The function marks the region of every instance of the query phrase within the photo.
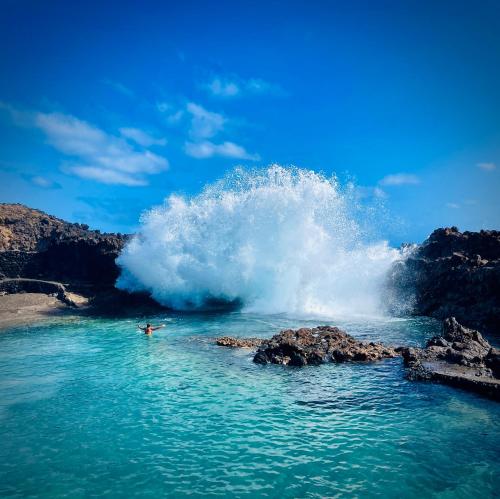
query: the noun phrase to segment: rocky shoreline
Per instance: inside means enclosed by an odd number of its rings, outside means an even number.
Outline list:
[[[500,231],[461,232],[454,227],[436,230],[420,245],[408,248],[408,257],[394,265],[387,280],[386,300],[389,309],[399,312],[402,304],[407,313],[445,319],[442,337],[431,338],[424,349],[396,348],[376,343],[362,343],[335,327],[325,327],[283,331],[269,339],[223,337],[216,340],[220,346],[255,349],[254,361],[263,364],[269,363],[296,366],[314,365],[326,362],[370,362],[403,355],[409,379],[438,381],[499,398],[499,353],[476,331],[466,327],[475,327],[488,334],[498,335],[500,331]],[[36,210],[17,204],[0,204],[0,328],[21,320],[29,321],[67,312],[91,315],[132,316],[151,314],[165,309],[145,293],[129,293],[114,288],[120,269],[115,261],[131,235],[105,234],[91,230],[85,225],[69,223]]]
[[[9,285],[8,279],[25,279],[62,284],[66,292],[82,296],[88,301],[88,310],[119,315],[125,310],[165,310],[146,293],[129,293],[115,289],[115,282],[121,271],[115,261],[131,235],[107,233],[89,229],[86,225],[70,223],[19,204],[0,204],[0,293]],[[387,280],[385,301],[389,310],[399,315],[403,312],[408,314],[430,316],[441,320],[454,315],[465,326],[476,328],[488,334],[498,335],[500,331],[500,231],[461,232],[454,227],[435,230],[423,244],[408,249],[406,258],[393,266]],[[31,292],[34,283],[17,283],[17,291],[2,292]]]
[[[405,348],[401,351],[407,371],[407,379],[414,380],[432,381],[451,385],[480,393],[500,401],[500,351],[489,344],[477,330],[469,329],[459,324],[455,318],[451,317],[443,322],[442,335],[431,338],[426,344],[425,348]]]
[[[361,362],[372,362],[402,356],[406,372],[406,378],[413,381],[431,381],[445,384],[477,393],[500,401],[500,350],[493,348],[478,331],[466,328],[459,324],[454,317],[444,320],[442,335],[434,337],[428,341],[425,348],[393,347],[378,343],[359,341],[338,328],[330,326],[320,326],[316,328],[303,328],[296,330],[284,330],[269,339],[221,337],[214,340],[218,346],[234,348],[250,348],[254,350],[253,361],[258,364],[276,364],[299,367],[326,363]]]
[[[130,293],[116,289],[114,284],[121,271],[115,261],[130,236],[121,234],[108,234],[92,230],[86,225],[69,223],[40,211],[17,204],[0,204],[0,303],[6,295],[21,294],[29,294],[36,303],[45,296],[57,298],[56,302],[50,301],[54,313],[64,311],[80,314],[111,315],[120,316],[154,312],[165,309],[145,293]],[[0,328],[3,322],[0,315]]]

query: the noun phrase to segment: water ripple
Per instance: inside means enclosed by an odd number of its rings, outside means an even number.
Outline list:
[[[326,365],[301,369],[254,365],[249,352],[219,348],[205,338],[224,334],[269,336],[268,321],[277,322],[273,329],[298,325],[292,319],[230,314],[223,316],[172,316],[167,329],[149,338],[134,331],[134,322],[90,319],[14,330],[0,335],[0,497],[182,497],[186,496],[327,497],[494,497],[500,485],[500,406],[490,401],[439,385],[405,382],[399,358],[376,364]],[[412,320],[373,324],[349,323],[358,336],[371,339],[388,338],[394,343],[421,342],[435,331],[430,321]]]

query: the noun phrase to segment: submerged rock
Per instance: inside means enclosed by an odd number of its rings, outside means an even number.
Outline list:
[[[264,341],[257,351],[254,357],[254,362],[262,364],[270,363],[296,366],[315,365],[327,362],[340,362],[359,361],[370,362],[399,355],[396,349],[377,343],[367,343],[361,342],[336,327],[321,326],[313,329],[305,328],[294,330],[284,330],[270,339]]]
[[[442,335],[431,338],[424,349],[412,348],[402,348],[402,353],[407,372],[407,377],[412,380],[427,380],[440,382],[484,394],[500,401],[500,352],[489,344],[478,331],[464,327],[453,317],[446,319],[443,323]]]
[[[216,344],[220,346],[235,348],[256,348],[260,346],[264,340],[257,338],[238,338],[226,336],[224,337],[220,337],[216,339]]]

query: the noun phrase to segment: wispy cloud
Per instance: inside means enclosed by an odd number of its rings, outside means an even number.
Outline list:
[[[199,159],[204,159],[218,156],[255,161],[261,160],[259,154],[251,154],[247,152],[245,148],[237,144],[228,141],[218,144],[208,141],[203,141],[201,142],[187,142],[185,145],[185,152],[190,156]]]
[[[168,160],[144,148],[138,150],[124,138],[110,134],[99,128],[87,122],[70,115],[57,112],[50,113],[17,111],[13,106],[3,105],[11,114],[15,123],[21,126],[27,126],[37,128],[44,133],[49,144],[69,158],[62,167],[64,172],[73,174],[83,178],[95,180],[103,183],[135,186],[148,184],[145,176],[160,173],[168,168]]]
[[[390,186],[411,185],[415,185],[420,183],[420,179],[416,175],[412,174],[402,173],[396,173],[398,174],[393,174],[385,176],[384,178],[379,181],[379,184],[383,186]]]
[[[170,104],[167,102],[161,101],[156,103],[156,107],[158,111],[166,116],[166,121],[171,125],[175,125],[180,122],[183,117],[185,113],[184,109],[179,109],[177,110]]]
[[[120,128],[120,132],[122,136],[135,142],[140,145],[144,147],[149,147],[155,145],[162,146],[166,145],[167,141],[165,138],[156,138],[144,131],[136,128]]]
[[[219,132],[222,131],[226,120],[224,116],[218,113],[208,111],[200,105],[190,102],[186,106],[187,111],[191,116],[191,123],[189,132],[190,138],[197,140],[210,138],[214,136]]]
[[[213,96],[226,98],[239,97],[247,95],[262,95],[266,94],[285,97],[286,93],[279,85],[271,83],[259,78],[252,78],[247,80],[234,76],[214,76],[211,80],[201,86]]]
[[[483,162],[475,164],[477,167],[484,171],[490,172],[495,170],[496,168],[496,164],[491,162]]]
[[[57,182],[45,177],[37,175],[22,175],[25,180],[29,182],[38,187],[45,189],[60,189],[62,186]]]
[[[85,165],[83,166],[75,166],[73,165],[63,169],[66,171],[74,174],[82,178],[92,180],[106,184],[114,184],[130,186],[146,186],[148,183],[143,177],[139,177],[125,172],[109,169]]]
[[[277,96],[286,96],[287,93],[280,85],[268,82],[262,79],[256,78],[252,78],[245,83],[246,91],[250,93],[257,94],[271,94]]]
[[[242,92],[238,84],[232,81],[224,80],[219,78],[215,78],[205,86],[212,95],[224,97],[231,97],[236,96]]]
[[[112,88],[119,93],[128,97],[134,97],[135,93],[129,88],[123,84],[119,82],[110,80],[111,79],[105,79],[101,81],[106,85]]]
[[[448,202],[450,203],[446,203],[446,207],[452,209],[459,209],[460,207],[460,205],[456,203]]]

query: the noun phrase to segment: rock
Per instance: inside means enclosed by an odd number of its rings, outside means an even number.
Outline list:
[[[58,299],[73,307],[84,307],[89,303],[92,307],[86,312],[93,310],[97,313],[109,315],[137,314],[138,312],[164,309],[145,293],[129,293],[118,290],[113,286],[120,272],[115,260],[130,236],[119,234],[108,234],[90,230],[87,225],[70,223],[20,204],[0,204],[0,292],[13,293],[56,293]]]
[[[469,329],[459,324],[455,318],[451,317],[446,319],[443,323],[442,336],[430,338],[424,349],[412,348],[402,348],[402,353],[407,372],[407,379],[436,381],[483,394],[500,401],[500,352],[489,344],[477,330]]]
[[[78,308],[86,305],[88,301],[83,297],[74,293],[69,293],[66,289],[64,285],[58,282],[30,279],[17,278],[15,279],[4,279],[0,280],[0,292],[7,294],[30,293],[44,294],[56,298],[61,302],[71,307]]]
[[[401,304],[405,304],[407,311],[416,315],[426,315],[441,319],[451,316],[456,317],[460,323],[492,333],[500,332],[500,231],[461,232],[455,227],[435,230],[423,244],[413,247],[407,246],[405,251],[408,255],[406,259],[395,263],[388,277],[388,292],[387,301],[391,310],[401,312]]]
[[[495,348],[491,348],[485,360],[486,366],[490,368],[492,372],[495,377],[500,379],[500,349]]]
[[[258,347],[262,344],[263,340],[258,338],[239,338],[224,336],[226,337],[220,337],[216,339],[216,344],[220,346],[235,348],[254,348],[254,349]]]
[[[92,231],[79,224],[72,224],[19,204],[0,204],[0,278],[25,278],[104,287],[113,286],[120,271],[115,261],[129,236],[118,234],[102,234],[98,231]]]
[[[387,358],[395,357],[399,354],[394,348],[385,346],[379,343],[367,343],[361,342],[336,327],[321,326],[313,329],[303,328],[296,330],[285,330],[268,340],[264,340],[255,355],[254,362],[262,364],[271,363],[295,366],[316,365],[327,362],[348,362],[352,361],[369,362]]]

